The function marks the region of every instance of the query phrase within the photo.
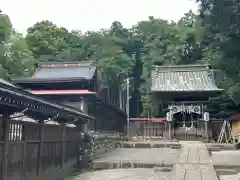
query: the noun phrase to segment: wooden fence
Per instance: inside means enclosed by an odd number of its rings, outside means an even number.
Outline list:
[[[167,127],[167,122],[148,121],[130,121],[130,125],[129,129],[130,135],[131,137],[135,137],[139,136],[147,138],[148,137],[152,138],[156,138],[163,137],[166,131],[167,131],[168,125]]]
[[[212,130],[217,128],[213,128],[213,126],[209,124],[206,131],[204,121],[199,121],[199,124],[197,128],[193,127],[180,127],[182,126],[176,127],[175,128],[173,122],[169,124],[169,122],[165,121],[160,122],[156,121],[133,121],[131,122],[130,123],[130,129],[129,127],[130,135],[131,137],[135,137],[139,138],[141,137],[145,139],[163,139],[188,140],[196,140],[207,141],[211,139],[212,137]]]
[[[10,120],[2,120],[0,123],[0,180],[43,180],[54,179],[58,174],[60,176],[67,171],[72,170],[73,166],[76,165],[79,155],[79,147],[81,143],[81,137],[80,130],[75,127],[67,127],[65,124],[61,125],[55,125],[22,121]]]

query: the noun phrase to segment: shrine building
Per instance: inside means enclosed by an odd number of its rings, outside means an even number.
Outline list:
[[[73,107],[82,111],[96,118],[93,122],[88,122],[84,128],[84,131],[89,131],[91,130],[99,132],[124,132],[124,129],[126,129],[126,119],[127,117],[125,113],[106,99],[108,93],[103,89],[99,78],[99,74],[97,68],[89,61],[82,61],[78,62],[55,62],[43,63],[39,64],[34,74],[30,77],[25,77],[13,79],[11,80],[21,87],[42,98],[67,105]]]
[[[214,74],[208,65],[178,65],[174,66],[153,66],[151,74],[152,82],[151,88],[152,102],[159,110],[159,114],[165,114],[165,117],[142,119],[136,119],[135,122],[138,122],[138,127],[142,133],[143,136],[160,136],[167,139],[175,139],[179,140],[184,139],[188,139],[190,135],[193,139],[206,137],[211,139],[212,133],[212,129],[209,120],[209,114],[203,110],[210,96],[214,96],[223,91],[223,89],[219,89],[215,83]]]
[[[214,74],[208,65],[180,65],[176,66],[154,66],[152,70],[152,84],[151,89],[155,102],[159,104],[160,110],[167,110],[166,114],[168,123],[171,133],[172,138],[177,136],[184,132],[184,134],[187,132],[192,133],[197,136],[211,136],[211,129],[206,126],[209,120],[209,115],[204,111],[206,102],[208,101],[209,97],[214,96],[218,93],[223,91],[223,89],[219,89],[215,83]]]

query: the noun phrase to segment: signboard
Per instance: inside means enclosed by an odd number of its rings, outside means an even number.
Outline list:
[[[169,106],[170,113],[171,111],[173,115],[174,114],[181,112],[190,113],[188,114],[193,113],[201,114],[201,106],[197,105],[187,105],[181,104],[183,105],[173,105]]]

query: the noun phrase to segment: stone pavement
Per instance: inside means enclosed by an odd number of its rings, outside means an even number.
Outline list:
[[[239,180],[239,176],[235,175],[222,175],[224,176],[220,176],[220,180]]]
[[[113,151],[108,153],[104,155],[100,158],[93,161],[93,168],[98,169],[102,169],[97,167],[104,167],[103,169],[119,168],[123,168],[127,166],[128,168],[132,168],[137,166],[138,165],[142,165],[145,167],[153,167],[157,165],[164,166],[171,166],[176,162],[178,155],[179,150],[175,149],[165,148],[118,148]],[[131,167],[128,166],[133,166]]]
[[[163,142],[151,142],[151,144],[161,144],[161,148],[146,148],[146,145],[142,145],[150,142],[139,142],[137,146],[141,146],[141,148],[120,148],[116,149],[111,152],[107,153],[99,158],[94,160],[93,163],[95,165],[95,169],[103,169],[101,170],[84,173],[66,180],[218,180],[209,151],[204,143],[193,141],[184,141],[179,143],[182,147],[179,149],[172,149],[170,145],[175,144],[168,141],[166,146],[162,146]],[[140,166],[144,164],[149,166]]]
[[[180,142],[182,146],[179,157],[175,165],[174,165],[171,177],[171,180],[218,180],[218,178],[214,169],[213,163],[208,151],[204,143],[199,142],[195,141],[183,141],[185,142]]]
[[[105,170],[90,172],[78,175],[73,179],[65,179],[68,180],[169,180],[169,178],[168,173],[160,172],[155,173],[154,170],[150,169],[140,168],[134,169],[113,169]]]
[[[236,150],[232,151],[226,151],[212,152],[212,158],[214,165],[218,166],[222,166],[224,165],[225,167],[230,166],[236,166],[240,167],[240,152],[239,150]]]
[[[216,169],[231,170],[233,173],[226,175],[220,175],[220,180],[240,180],[240,173],[236,173],[239,172],[240,172],[240,151],[238,150],[234,150],[236,151],[227,151],[213,152],[212,155],[213,162],[216,168]]]

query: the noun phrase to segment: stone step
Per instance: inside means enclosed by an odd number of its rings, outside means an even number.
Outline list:
[[[219,178],[219,180],[239,180],[239,177],[236,175],[221,175]]]
[[[171,172],[172,171],[172,167],[159,167],[155,166],[154,169],[155,172]]]
[[[236,175],[237,173],[237,171],[233,169],[216,169],[216,173],[219,175]]]
[[[163,142],[155,141],[157,142],[151,141],[152,142],[148,141],[136,142],[132,141],[134,142],[121,142],[119,147],[124,148],[163,148],[165,147],[173,149],[179,149],[181,148],[181,144],[180,144],[176,142],[172,143],[168,142]]]
[[[221,147],[209,147],[208,150],[211,151],[218,152],[216,151],[221,151]]]

